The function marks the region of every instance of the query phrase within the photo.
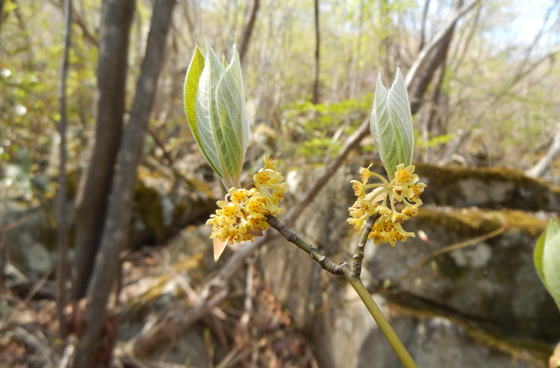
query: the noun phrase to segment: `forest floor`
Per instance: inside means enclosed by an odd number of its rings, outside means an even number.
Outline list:
[[[258,268],[253,264],[251,290],[246,289],[246,285],[240,286],[220,307],[215,309],[196,326],[198,331],[204,331],[201,337],[206,347],[205,360],[208,367],[317,367],[312,351],[300,327],[295,325],[283,306],[265,286]],[[60,338],[56,302],[54,298],[54,280],[49,280],[48,276],[32,284],[23,285],[7,278],[0,300],[0,368],[60,367],[65,342]],[[167,268],[162,267],[167,251],[166,247],[147,247],[128,254],[123,265],[123,289],[139,287],[146,277],[156,277]],[[186,364],[171,363],[162,358],[152,357],[140,360],[126,354],[121,347],[127,342],[118,340],[111,366],[118,367],[158,368],[201,367],[195,358],[185,357]],[[127,315],[122,320],[128,320],[133,312],[125,307],[117,307],[119,315]],[[248,291],[251,296],[250,300],[245,297]],[[123,330],[128,327],[121,324]]]

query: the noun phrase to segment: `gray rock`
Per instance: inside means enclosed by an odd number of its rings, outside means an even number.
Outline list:
[[[403,225],[406,231],[426,232],[429,242],[415,238],[396,246],[367,244],[363,277],[369,289],[377,292],[383,308],[420,367],[519,367],[542,366],[552,351],[551,346],[560,339],[560,313],[537,276],[532,257],[535,241],[547,223],[527,212],[506,210],[452,209],[445,207],[423,206],[419,216]],[[327,274],[294,245],[279,240],[264,247],[260,262],[266,281],[274,293],[290,310],[296,322],[304,326],[321,367],[399,367],[400,363],[356,295],[343,278]],[[429,181],[426,201],[442,205],[466,206],[477,205],[493,208],[506,205],[523,209],[555,208],[557,189],[527,178],[513,180],[507,175],[499,176],[499,170],[485,170],[470,177],[457,175],[446,174],[446,169],[438,168],[437,176],[423,176],[420,166],[417,171],[423,181]],[[348,216],[347,209],[355,200],[349,181],[357,176],[358,165],[350,165],[340,169],[303,214],[294,229],[303,239],[316,246],[334,262],[351,259],[358,235],[345,221]],[[483,235],[500,228],[502,221],[507,224],[507,230],[499,236],[481,240],[473,245],[436,256],[397,284],[391,284],[424,258],[447,246]],[[492,180],[479,179],[489,174]]]

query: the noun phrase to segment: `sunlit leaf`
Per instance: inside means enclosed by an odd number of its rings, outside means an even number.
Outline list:
[[[213,244],[214,256],[215,261],[217,261],[227,246],[227,241],[222,241],[218,238],[214,238],[213,240]]]
[[[222,178],[222,172],[213,138],[211,129],[209,129],[209,123],[203,122],[197,123],[196,114],[196,104],[199,85],[205,86],[204,80],[200,83],[201,77],[203,73],[205,60],[197,45],[192,60],[187,73],[184,89],[184,97],[185,111],[190,128],[199,147],[214,171]]]
[[[389,91],[383,84],[380,75],[378,76],[372,112],[370,116],[370,129],[378,150],[381,159],[390,179],[393,179],[397,164],[410,165],[412,161],[414,138],[409,102],[405,84],[400,69],[397,69],[395,80]]]
[[[538,272],[546,288],[553,297],[560,308],[560,224],[556,218],[552,218],[544,232],[541,235],[537,243],[534,254],[534,261]]]
[[[195,114],[196,128],[200,138],[201,146],[207,151],[208,155],[207,157],[212,166],[218,174],[225,182],[226,186],[230,184],[224,175],[223,164],[220,153],[219,144],[223,139],[219,126],[219,118],[216,111],[215,104],[215,93],[216,87],[223,71],[223,67],[207,42],[206,49],[205,66],[200,76],[195,104]]]
[[[217,87],[216,100],[221,130],[224,136],[227,153],[223,156],[226,161],[226,167],[234,169],[230,174],[234,179],[234,183],[238,183],[247,147],[249,132],[249,125],[246,112],[243,81],[241,73],[241,67],[239,57],[237,50],[234,45],[233,57],[232,61],[225,71]]]

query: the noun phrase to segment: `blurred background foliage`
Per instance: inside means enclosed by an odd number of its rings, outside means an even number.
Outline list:
[[[319,2],[321,46],[319,80],[320,104],[310,103],[313,88],[315,35],[312,2],[262,0],[243,68],[250,121],[253,125],[252,145],[260,149],[272,151],[273,156],[295,166],[305,164],[322,165],[331,157],[369,113],[377,72],[389,84],[397,65],[406,73],[422,46],[438,31],[451,10],[451,1],[325,0]],[[559,122],[560,68],[555,61],[559,48],[558,3],[553,1],[523,2],[505,0],[487,2],[461,20],[454,36],[444,65],[429,88],[420,109],[414,118],[417,140],[415,160],[438,163],[454,139],[462,139],[448,163],[454,162],[465,165],[504,166],[521,170],[529,169],[547,149]],[[59,118],[57,96],[64,17],[58,0],[6,0],[0,38],[0,168],[8,187],[16,188],[16,194],[28,197],[31,185],[56,174],[56,124]],[[182,165],[195,169],[204,162],[195,145],[184,116],[181,93],[184,74],[195,45],[207,39],[218,53],[228,54],[233,43],[239,42],[252,2],[235,0],[180,1],[176,9],[158,95],[149,129],[147,153],[167,164]],[[83,0],[76,3],[69,79],[68,128],[69,171],[79,170],[85,164],[88,141],[93,129],[96,94],[97,35],[101,1]],[[127,106],[130,107],[149,25],[152,1],[139,0],[131,34]],[[374,156],[373,142],[363,141],[362,152]]]

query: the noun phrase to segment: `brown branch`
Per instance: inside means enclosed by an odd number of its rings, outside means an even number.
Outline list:
[[[364,250],[368,237],[372,230],[373,226],[375,222],[380,216],[376,213],[374,216],[369,217],[365,224],[353,257],[352,276],[359,278],[361,275],[362,266],[362,262],[364,257]]]
[[[319,89],[320,55],[320,37],[319,0],[314,0],[315,37],[316,44],[315,51],[315,74],[313,87],[312,104],[319,104]]]
[[[250,42],[251,37],[253,33],[255,23],[257,15],[260,5],[260,0],[253,0],[253,4],[250,16],[248,21],[243,30],[239,48],[239,52],[240,62],[243,66]]]
[[[344,161],[351,150],[355,148],[370,132],[369,125],[369,117],[367,117],[353,134],[347,139],[338,156],[315,181],[311,187],[292,209],[287,216],[286,225],[292,227],[303,211],[313,200],[319,192],[328,182],[333,176]]]
[[[437,48],[433,53],[427,66],[423,70],[419,77],[419,81],[418,82],[410,99],[411,107],[411,114],[414,115],[418,112],[424,100],[424,96],[429,86],[432,81],[436,71],[445,61],[447,58],[449,47],[454,35],[455,25],[454,23],[453,26],[448,29]]]
[[[395,280],[391,282],[391,285],[396,285],[406,278],[420,267],[430,260],[437,256],[448,252],[466,247],[494,237],[504,232],[507,226],[504,222],[501,227],[487,234],[462,242],[445,247],[434,252],[430,254],[425,257],[411,268],[404,274],[399,277]]]
[[[480,3],[481,0],[474,0],[463,6],[452,15],[450,19],[434,37],[431,42],[426,45],[419,54],[409,70],[409,71],[406,77],[406,84],[408,88],[423,68],[433,50],[435,50],[443,40],[449,29],[453,28],[458,20],[467,13],[475,6]]]
[[[425,44],[426,32],[426,25],[427,21],[430,2],[430,0],[425,0],[425,1],[422,14],[422,20],[421,25],[422,23],[420,34],[420,39],[418,52],[421,52]]]
[[[99,44],[97,36],[90,32],[84,20],[76,10],[72,10],[72,21],[81,29],[83,33],[84,39],[97,48],[99,48]],[[62,9],[63,7],[62,1],[50,0],[50,3]]]
[[[0,295],[3,295],[4,289],[5,274],[6,270],[7,262],[7,249],[4,238],[5,232],[6,227],[4,226],[5,220],[5,195],[4,186],[0,184]]]
[[[552,142],[547,152],[534,166],[529,169],[525,171],[525,175],[530,177],[537,178],[543,175],[550,166],[552,162],[560,153],[560,123],[558,123],[556,129]]]
[[[60,120],[58,125],[60,137],[59,158],[59,168],[57,202],[57,224],[58,246],[57,285],[56,283],[57,295],[57,309],[60,326],[60,336],[63,340],[66,336],[66,325],[63,320],[63,309],[65,308],[67,300],[67,290],[66,285],[68,277],[68,228],[67,205],[67,175],[66,170],[67,154],[66,150],[67,110],[67,80],[69,69],[69,51],[71,47],[72,0],[66,0],[64,12],[66,17],[65,22],[64,48],[60,73],[59,102],[59,108]]]
[[[2,28],[4,16],[4,6],[5,2],[4,0],[0,0],[0,33]]]
[[[102,339],[103,329],[107,322],[107,306],[110,294],[116,279],[120,260],[118,255],[126,239],[132,211],[132,200],[137,174],[137,168],[142,157],[146,129],[155,98],[159,77],[164,61],[166,42],[176,0],[157,0],[154,5],[146,46],[146,50],[137,84],[135,99],[131,110],[130,119],[123,138],[119,158],[119,163],[111,190],[111,197],[100,246],[96,257],[94,271],[87,292],[88,305],[86,311],[83,336],[77,347],[74,368],[89,368],[95,365],[96,350]],[[106,348],[111,352],[112,340]],[[130,2],[132,9],[134,9],[134,2]]]
[[[186,312],[182,310],[171,328],[163,319],[151,326],[147,326],[129,343],[132,345],[131,350],[140,354],[145,354],[153,349],[159,343],[179,334],[201,318],[210,309],[210,304],[217,305],[227,297],[227,292],[222,294],[220,301],[217,295],[210,299],[209,289],[215,285],[221,285],[227,289],[226,281],[231,279],[245,263],[245,259],[257,249],[277,237],[279,233],[267,231],[264,236],[253,243],[247,242],[231,256],[218,273],[201,287],[202,292],[198,301]],[[301,198],[286,217],[286,226],[292,226],[302,213],[305,208],[309,205],[318,193],[329,181],[344,161],[348,155],[369,133],[369,118],[366,118],[354,134],[349,137],[336,158],[315,181],[308,192]]]
[[[169,165],[173,165],[174,161],[170,154],[165,147],[164,143],[162,141],[158,136],[156,132],[148,126],[147,125],[146,130],[150,136],[151,136],[158,147],[162,150],[163,154],[168,161]]]
[[[90,32],[82,17],[80,16],[78,12],[74,11],[73,11],[72,15],[74,23],[77,24],[82,31],[85,40],[86,40],[91,44],[97,48],[99,47],[99,45],[97,37]]]
[[[285,224],[281,222],[275,217],[272,216],[267,218],[269,225],[279,232],[287,241],[294,244],[304,251],[315,261],[320,264],[322,268],[326,270],[326,271],[335,275],[342,275],[342,268],[349,265],[344,261],[337,265],[331,261],[324,255],[319,252],[316,248],[302,240],[299,236],[287,228]]]

